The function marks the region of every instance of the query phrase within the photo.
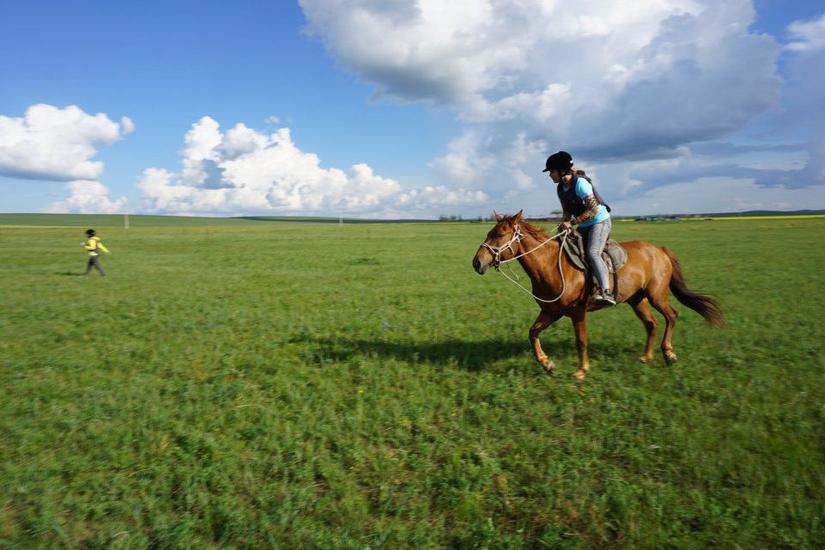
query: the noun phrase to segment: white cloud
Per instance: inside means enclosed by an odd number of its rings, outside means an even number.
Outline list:
[[[108,197],[108,188],[100,182],[92,180],[77,180],[68,182],[66,185],[69,191],[69,195],[65,200],[53,203],[45,211],[52,213],[66,213],[70,212],[81,213],[100,213],[109,214],[125,212],[128,200],[124,197],[113,200]]]
[[[641,0],[632,4],[592,0],[579,1],[574,9],[559,2],[536,0],[513,2],[478,0],[453,3],[430,0],[411,2],[375,2],[371,0],[300,0],[310,28],[343,64],[375,84],[378,94],[451,106],[463,120],[483,125],[485,135],[526,133],[531,140],[542,140],[597,157],[627,154],[658,156],[685,143],[714,138],[738,129],[776,102],[780,84],[774,68],[780,47],[771,37],[748,33],[755,14],[749,0],[732,0],[723,3],[695,0]]]
[[[783,92],[782,109],[770,130],[773,136],[789,136],[788,141],[803,142],[807,156],[802,167],[786,164],[783,169],[766,170],[764,174],[756,177],[759,183],[766,186],[783,186],[791,188],[800,188],[817,185],[825,185],[825,128],[822,123],[825,119],[825,89],[821,83],[821,75],[825,66],[825,13],[820,18],[808,21],[797,21],[788,26],[788,33],[797,40],[787,46],[789,54],[785,69],[788,76],[787,84]]]
[[[541,173],[545,151],[547,147],[546,142],[539,140],[530,141],[523,132],[513,136],[508,135],[500,136],[487,135],[475,128],[470,128],[461,136],[448,143],[448,152],[430,163],[430,167],[444,180],[511,196],[515,193],[535,188],[537,180],[542,181],[546,179],[546,175]]]
[[[347,171],[335,168],[323,168],[317,155],[301,151],[292,140],[290,129],[282,128],[271,134],[261,133],[239,123],[223,134],[214,118],[202,117],[185,135],[181,172],[177,174],[161,168],[151,168],[144,171],[137,184],[143,196],[146,208],[151,211],[217,213],[335,214],[342,212],[381,216],[404,207],[407,214],[432,215],[433,208],[476,204],[486,198],[484,192],[426,186],[420,190],[405,189],[395,180],[377,175],[368,164],[355,164]]]
[[[468,183],[477,182],[483,175],[493,169],[495,165],[495,159],[493,155],[481,152],[490,148],[489,140],[474,131],[468,131],[448,144],[446,154],[433,160],[430,165],[437,173],[450,181]]]
[[[376,86],[376,95],[424,102],[452,109],[465,128],[430,165],[445,186],[462,186],[486,193],[496,208],[515,211],[522,208],[539,215],[558,208],[555,193],[542,171],[546,155],[562,148],[573,152],[577,165],[595,176],[602,193],[618,205],[618,214],[632,214],[649,207],[660,185],[697,195],[710,189],[701,176],[750,182],[730,188],[747,194],[737,203],[732,198],[718,207],[733,208],[735,204],[797,202],[775,200],[790,188],[822,183],[821,128],[802,135],[794,129],[772,144],[806,142],[811,156],[805,169],[799,170],[799,153],[783,167],[784,153],[767,150],[760,162],[778,167],[767,171],[720,156],[700,159],[690,151],[695,144],[729,139],[772,110],[778,111],[782,84],[776,63],[783,48],[772,36],[750,32],[755,15],[751,0],[641,0],[632,4],[593,0],[583,0],[574,6],[551,0],[523,0],[516,2],[469,0],[457,4],[437,1],[299,0],[310,29],[341,64]],[[790,48],[806,54],[805,72],[797,71],[797,78],[812,84],[823,32],[825,19],[796,23],[788,29],[795,41]],[[818,119],[821,85],[793,95],[804,108],[789,104],[784,118]],[[702,211],[715,197],[708,201],[685,201]],[[780,189],[771,191],[766,183],[770,177]]]
[[[790,50],[799,51],[807,51],[820,50],[825,48],[825,13],[818,19],[803,21],[795,21],[788,27],[788,31],[793,41],[788,43],[786,47]]]
[[[571,85],[567,83],[551,83],[543,90],[531,92],[518,92],[493,102],[478,100],[471,102],[463,117],[468,121],[484,122],[500,120],[508,120],[516,118],[532,119],[541,124],[552,124],[555,119],[565,117],[565,110],[570,107],[571,97]]]
[[[42,104],[37,104],[29,107],[23,117],[11,117],[0,115],[0,176],[42,180],[97,180],[103,173],[103,162],[92,160],[100,146],[112,144],[135,129],[132,121],[124,116],[120,122],[114,122],[105,114],[90,115],[74,105],[63,108]]]
[[[451,207],[482,206],[488,199],[486,194],[480,191],[473,191],[462,189],[451,189],[444,186],[426,186],[420,189],[414,189],[400,194],[396,201],[397,209],[411,211],[432,211],[439,208]]]

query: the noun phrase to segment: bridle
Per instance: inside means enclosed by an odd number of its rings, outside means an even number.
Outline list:
[[[519,244],[522,237],[520,226],[516,225],[509,241],[503,245],[498,247],[494,247],[484,242],[480,246],[486,248],[493,256],[492,266],[497,270],[499,269],[499,265],[512,261],[518,257],[516,257],[501,261],[501,253],[508,249],[515,255],[517,251],[513,248],[513,244]]]
[[[513,233],[510,239],[503,245],[498,247],[494,247],[482,241],[481,246],[486,249],[493,255],[493,260],[491,264],[497,271],[525,292],[531,295],[535,300],[546,303],[550,303],[558,301],[565,293],[566,285],[564,277],[564,273],[561,266],[561,259],[565,242],[572,230],[568,229],[560,232],[542,242],[538,245],[530,250],[514,256],[508,259],[502,260],[500,254],[506,250],[510,250],[515,255],[516,251],[513,247],[514,243],[520,244],[523,235],[522,234],[519,225],[515,225]],[[559,249],[558,258],[558,267],[562,282],[562,289],[559,295],[550,300],[540,298],[518,283],[518,276],[514,279],[499,269],[500,265],[515,261],[522,257],[530,254],[543,246],[549,242],[561,237],[562,241]]]

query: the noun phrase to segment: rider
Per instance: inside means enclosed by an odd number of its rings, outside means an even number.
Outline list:
[[[580,233],[584,236],[587,260],[590,266],[594,271],[599,284],[593,299],[597,305],[616,305],[615,299],[609,289],[608,269],[601,255],[609,236],[612,226],[610,210],[593,187],[592,182],[584,171],[574,169],[572,156],[568,152],[560,151],[547,157],[545,170],[557,185],[557,193],[563,209],[563,220],[558,230],[568,230],[577,225]]]

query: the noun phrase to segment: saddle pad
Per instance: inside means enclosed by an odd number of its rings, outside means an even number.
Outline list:
[[[582,241],[584,241],[580,235],[572,235],[564,241],[564,248],[567,255],[575,267],[579,270],[589,272],[590,270],[585,258]],[[609,239],[602,254],[610,273],[616,273],[625,263],[627,258],[627,254],[624,248],[615,240]]]

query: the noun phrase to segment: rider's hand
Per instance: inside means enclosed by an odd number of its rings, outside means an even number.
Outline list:
[[[559,224],[557,228],[557,232],[562,233],[560,232],[570,231],[572,228],[572,224],[568,221],[564,221]]]

